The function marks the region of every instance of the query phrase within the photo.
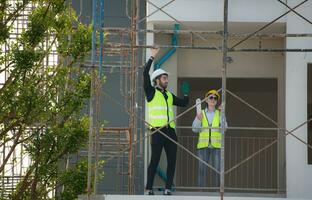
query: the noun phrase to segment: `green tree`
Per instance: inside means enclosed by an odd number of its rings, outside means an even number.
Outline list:
[[[17,146],[23,144],[25,148],[25,155],[30,156],[32,161],[25,175],[9,198],[14,199],[50,199],[50,191],[65,184],[64,195],[72,197],[85,191],[86,166],[81,164],[72,169],[65,171],[59,167],[59,162],[67,155],[75,152],[87,142],[89,118],[82,115],[81,111],[90,95],[90,74],[78,66],[91,49],[91,27],[81,24],[75,16],[75,12],[69,6],[68,1],[62,0],[19,0],[15,1],[5,0],[0,0],[0,45],[10,47],[5,51],[1,47],[0,66],[0,73],[9,72],[6,81],[0,89],[0,148],[9,142],[12,144],[6,157],[0,164],[0,175],[4,170],[7,162]],[[10,40],[10,35],[16,21],[20,18],[30,4],[34,5],[28,16],[29,21],[28,25],[14,41]],[[48,67],[45,63],[53,50],[57,49],[58,59],[57,64]],[[69,181],[70,177],[78,177],[75,182]],[[73,189],[72,184],[81,186]]]

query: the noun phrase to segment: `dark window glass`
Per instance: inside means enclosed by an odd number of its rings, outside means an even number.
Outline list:
[[[307,82],[307,86],[308,92],[307,90],[308,104],[308,114],[307,112],[308,119],[312,118],[312,64],[308,64],[308,73]],[[312,123],[311,121],[308,125],[308,144],[312,145]],[[312,149],[308,147],[307,146],[308,150],[308,164],[312,164]]]

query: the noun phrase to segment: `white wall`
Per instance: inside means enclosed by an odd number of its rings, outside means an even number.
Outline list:
[[[286,126],[287,130],[290,130],[307,120],[307,64],[312,62],[312,53],[294,53],[288,52],[286,58]],[[287,136],[286,141],[286,162],[287,176],[287,197],[307,198],[312,199],[312,165],[307,165],[307,147],[292,136]],[[292,14],[287,16],[287,33],[312,33],[312,26],[294,14]],[[312,38],[287,38],[287,48],[312,48]],[[303,8],[296,10],[301,14],[310,20],[312,20],[312,1],[308,1]],[[307,126],[304,126],[293,133],[303,140],[307,142]],[[288,1],[291,6],[299,3],[299,0],[291,0],[293,1]]]
[[[229,21],[252,22],[268,22],[277,17],[286,11],[286,7],[277,1],[275,0],[229,0]],[[172,3],[163,9],[163,10],[171,15],[180,21],[223,21],[223,0],[177,0]],[[172,19],[162,12],[160,11],[148,18],[148,21],[173,21]],[[171,0],[149,0],[153,3],[159,7],[161,7]],[[149,14],[156,10],[158,10],[151,4],[147,2],[147,14]],[[279,22],[285,21],[285,18],[282,18]]]
[[[222,57],[222,52],[197,49],[177,49],[177,51],[167,62],[163,64],[162,68],[171,72],[169,88],[175,93],[177,88],[176,81],[178,77],[221,77]],[[272,78],[282,78],[283,74],[284,66],[285,53],[279,52],[272,53],[256,52],[230,52],[229,56],[233,58],[233,63],[229,64],[227,70],[227,76],[233,78],[237,77]],[[262,48],[284,48],[284,39],[261,39]],[[154,40],[157,45],[167,45],[171,44],[171,35],[156,34]],[[217,46],[221,43],[220,39],[209,39],[205,43],[202,39],[197,39],[193,42],[195,46],[200,45],[209,46]],[[259,39],[251,39],[239,46],[242,48],[258,48]],[[187,45],[189,38],[185,37],[179,37],[179,45]],[[235,39],[229,42],[229,47],[239,40]],[[165,50],[161,49],[160,55],[164,54]]]
[[[255,77],[253,78],[262,77],[279,77],[282,73],[284,65],[284,53],[274,53],[252,52],[233,52],[228,55],[233,58],[233,63],[229,64],[227,70],[227,76],[232,78],[235,77],[249,77],[247,78]],[[222,57],[222,53],[220,52],[203,50],[189,49],[178,49],[178,77],[221,77]],[[270,39],[261,41],[264,48],[283,48],[284,44],[283,40],[277,40]],[[245,43],[243,48],[256,48],[258,45],[258,40],[251,40]],[[210,40],[206,43],[211,44],[217,44],[221,42],[217,40]],[[234,43],[231,41],[230,45]]]

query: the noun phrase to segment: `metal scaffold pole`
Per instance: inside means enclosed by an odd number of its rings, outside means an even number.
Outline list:
[[[132,143],[134,134],[136,134],[137,133],[136,128],[136,119],[134,114],[136,111],[136,93],[137,91],[136,86],[136,82],[137,60],[137,50],[135,47],[137,43],[137,32],[133,31],[137,29],[138,12],[137,7],[139,2],[136,0],[132,0],[131,8],[131,45],[131,61],[130,82],[130,107],[131,113],[129,118],[129,122],[130,134],[129,141],[130,147],[129,145],[128,170],[128,194],[132,194],[134,193],[133,182],[133,150]]]
[[[95,146],[94,151],[95,151],[94,172],[94,194],[96,195],[98,192],[98,179],[99,175],[98,171],[99,163],[99,154],[100,148],[99,144],[100,138],[99,132],[100,126],[100,109],[100,101],[101,81],[103,70],[102,71],[103,65],[102,67],[103,61],[103,50],[104,36],[103,29],[102,29],[104,25],[104,0],[100,0],[100,12],[99,21],[98,25],[101,27],[100,32],[100,42],[99,47],[100,45],[99,63],[98,74],[95,75],[95,86],[94,84],[95,90],[95,120],[96,120],[94,125],[95,131]]]
[[[184,35],[199,34],[204,35],[221,36],[222,38],[223,31],[215,30],[216,31],[198,30],[178,30],[158,29],[137,29],[133,31],[135,31],[139,33],[145,33],[166,34],[173,34]],[[232,33],[228,33],[228,37],[231,38],[237,38],[246,37],[250,36],[250,38],[275,38],[296,37],[312,37],[312,34],[308,33],[257,33],[236,33],[230,32]],[[128,28],[105,27],[103,30],[111,34],[125,33],[129,33],[130,32]]]
[[[200,45],[202,46],[182,45],[159,45],[155,46],[149,45],[137,45],[133,46],[129,45],[123,45],[119,44],[107,43],[104,48],[108,50],[115,50],[113,49],[120,50],[122,47],[123,51],[131,51],[131,48],[169,48],[190,49],[198,49],[212,51],[216,51],[221,52],[222,48],[212,46]],[[228,52],[312,52],[312,48],[304,48],[306,49],[300,48],[285,49],[283,48],[237,48],[233,49],[228,49]]]
[[[91,78],[91,87],[90,91],[91,91],[90,97],[89,114],[90,119],[89,126],[89,131],[88,152],[88,167],[87,182],[87,186],[88,198],[90,198],[91,191],[92,173],[92,159],[93,155],[94,129],[94,114],[95,85],[95,75],[95,69],[94,64],[95,66],[96,48],[95,42],[96,38],[96,4],[97,0],[92,0],[92,14],[93,22],[92,43],[91,60],[92,58]]]
[[[222,106],[221,113],[221,131],[222,135],[221,144],[221,151],[220,172],[220,194],[221,200],[223,200],[224,194],[224,163],[225,159],[224,158],[225,154],[224,154],[225,134],[225,119],[226,99],[226,72],[227,64],[228,56],[227,58],[228,48],[227,44],[228,42],[228,0],[224,0],[224,12],[223,33],[223,41],[222,48],[223,56],[222,63],[223,61],[222,70],[222,99],[221,108]]]

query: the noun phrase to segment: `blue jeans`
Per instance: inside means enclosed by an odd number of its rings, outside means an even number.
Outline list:
[[[219,171],[220,171],[220,149],[214,148],[201,148],[203,149],[198,149],[198,156],[203,160],[214,167],[216,169]],[[208,171],[208,166],[201,162],[199,162],[198,175],[198,186],[201,187],[207,187]],[[212,179],[213,187],[219,187],[220,185],[220,175],[213,170],[212,171]]]

